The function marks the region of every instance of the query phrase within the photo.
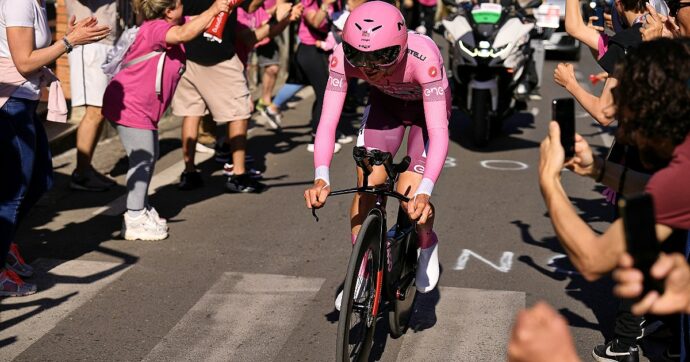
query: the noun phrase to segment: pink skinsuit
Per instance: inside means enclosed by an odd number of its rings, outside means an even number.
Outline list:
[[[414,194],[425,194],[430,195],[444,165],[448,147],[448,122],[451,106],[451,96],[441,55],[435,43],[426,36],[410,32],[408,36],[408,48],[400,63],[394,66],[390,75],[386,75],[377,80],[370,79],[360,70],[351,66],[345,59],[341,44],[336,47],[330,59],[330,73],[325,94],[323,109],[316,136],[314,161],[316,170],[315,178],[329,182],[329,166],[332,159],[336,130],[346,96],[348,79],[353,77],[363,79],[373,86],[370,96],[370,103],[365,110],[357,146],[377,149],[395,154],[402,141],[405,127],[411,128],[408,138],[408,154],[413,159],[408,170],[423,174],[422,181]]]

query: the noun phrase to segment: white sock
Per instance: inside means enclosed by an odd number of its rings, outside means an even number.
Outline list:
[[[438,242],[431,246],[425,249],[420,249],[420,254],[418,258],[418,263],[416,275],[416,286],[418,292],[425,293],[434,289],[438,281],[439,277],[438,245]]]
[[[139,210],[127,210],[127,213],[130,218],[137,218],[141,216],[145,211],[147,209],[143,209]]]

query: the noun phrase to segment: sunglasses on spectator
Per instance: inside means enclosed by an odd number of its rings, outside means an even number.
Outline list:
[[[679,10],[685,7],[686,7],[690,6],[690,2],[684,2],[682,3],[678,0],[674,0],[676,1],[669,1],[667,4],[669,8],[669,14],[674,17],[676,17]]]

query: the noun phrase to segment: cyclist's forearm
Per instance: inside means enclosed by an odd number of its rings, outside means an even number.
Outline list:
[[[347,82],[345,76],[336,72],[331,71],[329,76],[327,88],[325,92],[321,118],[317,130],[314,152],[315,179],[321,179],[330,185],[329,174],[329,167],[332,159],[333,151],[335,144],[335,137],[337,126],[345,100],[347,91]]]
[[[448,129],[447,128],[433,128],[427,129],[429,139],[428,143],[427,158],[423,174],[423,179],[414,194],[426,194],[430,196],[433,190],[433,188],[440,174],[445,163],[448,149]]]

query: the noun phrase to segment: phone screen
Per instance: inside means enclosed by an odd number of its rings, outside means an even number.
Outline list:
[[[574,98],[561,98],[559,99],[554,99],[552,103],[552,117],[559,125],[561,134],[560,137],[561,143],[565,150],[565,159],[574,157],[575,133]]]
[[[637,196],[624,199],[619,202],[620,211],[623,219],[626,241],[627,251],[633,258],[635,268],[639,269],[644,275],[644,294],[654,289],[663,294],[663,282],[651,277],[650,270],[652,266],[658,258],[661,250],[661,247],[657,239],[653,203],[651,195],[647,194],[642,194]]]

